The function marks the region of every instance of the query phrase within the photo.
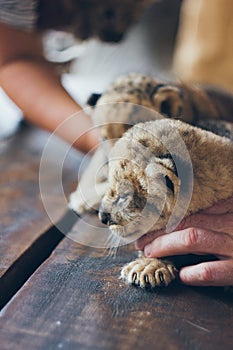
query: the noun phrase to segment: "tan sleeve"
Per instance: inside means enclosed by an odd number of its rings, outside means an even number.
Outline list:
[[[233,0],[184,0],[181,11],[179,28],[175,53],[173,69],[177,77],[185,81],[199,82],[207,84],[215,84],[223,87],[233,92]]]

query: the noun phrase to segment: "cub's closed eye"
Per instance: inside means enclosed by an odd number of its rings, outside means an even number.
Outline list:
[[[166,185],[172,192],[174,195],[174,185],[170,178],[166,175],[165,177]]]
[[[125,194],[121,194],[120,193],[119,198],[123,199],[127,197],[128,195],[128,193],[123,193]]]
[[[122,201],[126,199],[128,195],[129,194],[121,194],[123,195],[118,195],[115,201],[115,203],[121,202]]]
[[[119,200],[120,199],[124,199],[127,198],[128,194],[129,193],[126,193],[118,195]]]

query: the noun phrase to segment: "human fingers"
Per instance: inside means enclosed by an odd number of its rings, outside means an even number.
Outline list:
[[[199,227],[204,229],[211,230],[233,234],[233,197],[219,202],[213,206],[207,209],[195,214],[193,214],[183,219],[179,225],[177,226],[176,231],[184,229],[190,227]],[[166,233],[165,228],[164,230],[152,231],[148,233],[140,238],[135,242],[136,249],[143,250],[146,245],[150,243],[155,239],[160,236]]]
[[[155,239],[160,236],[166,233],[165,230],[158,230],[156,231],[152,231],[144,235],[135,241],[135,248],[138,250],[143,250],[146,245],[150,243]]]
[[[218,202],[209,208],[202,211],[202,213],[209,214],[220,214],[233,213],[233,197],[229,198],[225,200],[222,200]]]
[[[150,257],[160,257],[176,255],[193,254],[209,254],[222,256],[229,257],[233,257],[233,237],[227,234],[211,231],[191,227],[193,228],[190,228],[164,235],[162,235],[153,240],[152,242],[145,246],[144,250],[145,256]]]
[[[213,230],[217,232],[224,232],[233,235],[233,213],[221,214],[220,215],[214,214],[208,214],[201,212],[189,216],[183,219],[176,229],[177,230],[185,229],[189,227],[197,227],[208,230]]]
[[[181,269],[179,274],[180,280],[184,283],[189,285],[200,286],[233,286],[233,258],[228,260],[223,260],[207,262],[199,264],[192,266],[185,267]]]

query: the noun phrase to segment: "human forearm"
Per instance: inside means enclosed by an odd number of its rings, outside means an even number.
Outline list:
[[[82,134],[92,127],[91,121],[88,116],[81,112],[81,108],[68,94],[62,86],[58,77],[49,64],[39,59],[30,60],[21,58],[17,58],[4,64],[0,69],[0,84],[5,91],[14,102],[21,108],[28,120],[36,125],[52,132],[58,128],[58,133],[67,141],[73,144],[82,151],[89,151],[97,142],[97,138],[93,133],[88,134],[84,137],[80,138]],[[70,116],[78,112],[77,117],[67,120]],[[62,122],[64,127],[59,127]]]

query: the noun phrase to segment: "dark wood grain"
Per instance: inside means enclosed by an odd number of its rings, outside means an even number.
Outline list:
[[[103,250],[83,246],[65,237],[54,253],[35,273],[17,295],[2,312],[1,319],[0,344],[3,350],[16,348],[51,349],[157,349],[232,349],[233,337],[232,329],[233,313],[233,301],[230,294],[225,294],[222,289],[190,288],[175,283],[166,289],[159,289],[155,292],[147,292],[134,287],[128,286],[118,279],[120,268],[124,262],[129,261],[135,254],[133,250],[122,247],[115,258],[108,257]]]
[[[30,274],[49,254],[51,249],[63,238],[62,234],[55,230],[50,231],[53,224],[50,220],[41,200],[39,185],[39,169],[41,156],[49,135],[45,132],[24,125],[17,133],[10,138],[0,141],[0,256],[0,306],[2,306],[14,293],[20,285],[27,279]],[[77,167],[80,160],[80,156],[78,153],[76,157],[73,156],[64,164],[63,179],[64,190],[69,193],[77,177]],[[57,222],[63,215],[67,208],[60,199],[60,195],[57,190],[57,184],[49,183],[50,187],[49,199],[56,203],[52,218]],[[45,171],[44,178],[51,182],[49,168],[48,175]],[[53,159],[47,159],[48,163]]]

